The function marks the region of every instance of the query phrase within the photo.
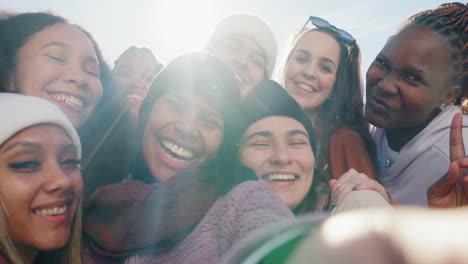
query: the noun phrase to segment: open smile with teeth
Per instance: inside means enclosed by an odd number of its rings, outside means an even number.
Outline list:
[[[179,145],[171,141],[165,139],[161,139],[160,142],[160,146],[161,145],[165,153],[167,153],[169,157],[178,161],[187,162],[195,159],[195,155],[193,151]]]
[[[294,174],[283,174],[271,173],[273,174],[268,174],[262,177],[262,179],[270,181],[294,181],[300,177]]]
[[[301,89],[306,91],[313,92],[318,92],[318,90],[314,87],[304,83],[300,82],[299,82],[295,84],[297,85],[296,86]]]
[[[61,215],[65,213],[67,211],[68,207],[67,205],[62,205],[64,206],[45,209],[38,209],[33,211],[34,214],[45,216],[50,216]]]
[[[66,103],[77,108],[82,109],[84,104],[83,100],[74,96],[73,96],[66,94],[59,93],[55,94],[51,94],[51,97],[56,100],[59,101],[65,102]]]
[[[136,94],[128,94],[127,98],[128,97],[130,99],[138,100],[141,101],[143,100],[143,96]]]

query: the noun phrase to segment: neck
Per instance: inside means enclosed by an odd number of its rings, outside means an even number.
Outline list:
[[[412,127],[406,127],[393,129],[391,128],[385,129],[385,131],[388,142],[389,147],[394,151],[399,152],[403,146],[416,136],[420,132],[441,112],[439,108],[435,109],[428,119],[420,124],[416,126]]]

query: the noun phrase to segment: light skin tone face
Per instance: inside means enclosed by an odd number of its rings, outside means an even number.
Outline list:
[[[239,35],[228,35],[216,43],[212,50],[213,54],[226,64],[232,71],[238,81],[241,93],[241,96],[245,96],[249,92],[265,78],[266,66],[266,59],[263,51],[256,41],[245,36]]]
[[[453,49],[447,40],[428,29],[418,26],[410,26],[388,40],[381,52],[379,53],[367,72],[366,117],[371,124],[386,130],[390,146],[395,150],[399,150],[401,146],[422,130],[437,114],[439,106],[443,103],[448,104],[453,101],[460,87],[454,83],[454,63],[451,57]]]
[[[330,95],[336,79],[336,75],[340,61],[340,48],[338,42],[332,37],[326,33],[315,31],[311,31],[304,35],[293,52],[285,70],[284,85],[288,92],[310,116],[314,114]]]
[[[138,112],[142,101],[151,83],[154,79],[157,73],[157,62],[148,51],[140,49],[134,49],[126,52],[118,59],[112,72],[113,76],[118,88],[122,90],[127,99],[130,109],[131,114],[135,120],[138,120]]]
[[[82,191],[82,181],[76,147],[61,127],[50,125],[38,125],[23,130],[0,146],[0,192],[3,214],[12,240],[17,243],[20,250],[20,254],[27,259],[33,260],[38,251],[49,251],[64,247],[69,239],[73,219],[79,204]]]
[[[274,192],[289,208],[294,209],[303,201],[310,189],[312,183],[314,170],[315,160],[307,132],[302,124],[296,120],[288,117],[280,116],[272,116],[260,120],[250,126],[244,134],[241,142],[240,153],[240,160],[243,165],[252,169],[257,175],[261,181],[271,186]]]
[[[143,140],[143,152],[146,163],[157,181],[164,181],[174,176],[181,170],[190,167],[194,167],[204,162],[212,159],[216,156],[222,141],[224,132],[224,123],[220,111],[210,104],[203,98],[186,91],[171,91],[164,94],[157,99],[150,114],[144,133]]]
[[[77,129],[90,117],[102,95],[102,85],[99,77],[100,73],[97,56],[93,46],[88,37],[74,26],[60,23],[47,27],[31,36],[30,38],[18,51],[16,64],[8,90],[14,92],[43,98],[59,106]]]

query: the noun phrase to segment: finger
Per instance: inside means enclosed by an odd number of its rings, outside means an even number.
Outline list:
[[[329,182],[330,189],[333,190],[334,189],[336,184],[338,181],[335,179],[331,179]]]
[[[454,162],[450,163],[448,172],[442,177],[432,185],[429,188],[427,192],[428,199],[441,198],[442,198],[450,193],[457,182],[461,176],[460,169],[460,168],[457,162]]]
[[[465,153],[463,141],[462,130],[463,114],[459,113],[458,113],[453,117],[450,130],[450,157],[451,161],[459,160],[465,156]]]
[[[338,201],[341,200],[352,191],[356,188],[356,185],[361,185],[362,181],[361,179],[351,179],[353,180],[349,180],[346,184],[340,185],[340,188],[339,188],[335,191],[334,196]]]
[[[359,173],[357,171],[353,169],[349,169],[347,172],[342,175],[339,179],[339,181],[345,181],[350,178]]]
[[[464,184],[468,184],[468,175],[467,175],[463,177],[463,182]]]
[[[384,197],[388,202],[389,198],[386,191],[384,187],[376,181],[374,180],[369,180],[364,182],[358,187],[354,188],[354,190],[372,190],[378,193]]]

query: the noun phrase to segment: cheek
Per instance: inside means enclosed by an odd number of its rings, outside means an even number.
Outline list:
[[[219,150],[222,143],[223,138],[223,134],[222,130],[216,129],[212,131],[203,131],[202,134],[203,139],[205,143],[206,148],[206,153],[207,159],[211,159],[215,157],[217,154]]]
[[[251,69],[251,73],[253,81],[253,85],[255,86],[259,84],[265,77],[265,69],[258,66],[259,65],[254,65],[252,71]]]
[[[255,151],[248,149],[244,149],[241,154],[240,161],[242,165],[251,169],[258,175],[260,174],[260,170],[262,162],[260,158],[258,157],[262,157],[262,154]]]
[[[381,70],[380,70],[375,66],[371,65],[368,70],[366,74],[366,87],[370,88],[377,83],[377,80],[381,78],[383,75]]]
[[[315,165],[315,159],[311,150],[304,150],[303,151],[299,151],[295,154],[297,158],[296,159],[303,172],[308,176],[313,174],[314,169]]]
[[[91,97],[92,102],[91,109],[93,110],[99,102],[102,97],[103,93],[103,88],[100,79],[95,80],[91,81],[90,85]]]
[[[301,68],[299,64],[293,61],[290,61],[287,65],[285,71],[284,78],[285,84],[285,88],[287,89],[292,88],[288,85],[293,83],[291,82],[294,82],[294,79],[300,70],[300,68]]]

